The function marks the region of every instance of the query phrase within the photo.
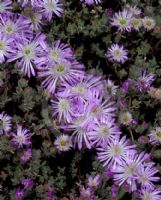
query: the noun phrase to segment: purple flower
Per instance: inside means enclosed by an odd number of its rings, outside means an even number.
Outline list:
[[[124,31],[130,32],[132,28],[132,22],[131,24],[133,17],[133,16],[131,12],[130,12],[126,9],[122,10],[124,11],[119,11],[117,14],[116,12],[114,16],[111,20],[111,25],[117,27],[119,31],[123,32]]]
[[[124,94],[125,93],[127,92],[129,88],[129,83],[127,79],[122,85],[121,90]]]
[[[89,188],[86,188],[82,187],[80,191],[81,197],[86,199],[89,200],[90,197],[92,193],[91,190],[91,188],[87,187]]]
[[[25,195],[25,191],[23,189],[19,188],[17,188],[16,191],[16,199],[18,200],[22,200],[23,199]]]
[[[9,38],[11,38],[11,37],[17,40],[18,40],[22,37],[29,38],[32,36],[31,21],[30,21],[24,16],[22,14],[18,15],[14,13],[9,13],[1,15],[0,22],[0,28],[1,28],[3,33]]]
[[[33,187],[33,180],[29,178],[25,178],[27,179],[22,179],[21,183],[24,187],[25,189],[29,189]]]
[[[1,113],[0,114],[0,135],[3,135],[5,133],[9,133],[11,130],[11,125],[12,127],[11,120],[13,119],[4,112],[3,112]]]
[[[12,51],[8,60],[8,62],[17,61],[16,64],[19,69],[26,75],[29,77],[33,75],[34,77],[35,75],[34,63],[37,59],[41,58],[40,57],[43,53],[42,45],[43,45],[45,37],[45,35],[37,35],[34,39],[28,40],[23,39],[18,42],[16,42],[16,46]]]
[[[86,3],[88,5],[93,5],[95,2],[97,4],[102,2],[102,0],[79,0],[82,2]]]
[[[155,127],[155,129],[151,130],[150,134],[148,135],[150,140],[149,140],[151,144],[154,144],[152,145],[156,144],[160,144],[161,142],[161,127],[157,126],[159,127]]]
[[[160,178],[154,175],[159,172],[158,171],[154,166],[156,164],[152,162],[147,162],[149,163],[145,163],[141,165],[140,165],[139,169],[137,173],[137,177],[138,181],[141,185],[142,188],[154,189],[155,186],[154,186],[153,182],[157,182]]]
[[[13,136],[13,140],[12,138],[13,143],[14,143],[20,148],[24,146],[22,145],[27,145],[27,146],[31,144],[30,137],[31,139],[31,134],[29,130],[25,128],[21,127],[23,126],[17,125],[17,133],[14,133]]]
[[[32,155],[32,150],[30,149],[28,149],[24,151],[22,156],[21,159],[25,162],[29,161],[31,159]]]
[[[143,189],[141,190],[140,199],[143,200],[160,200],[161,198],[161,188],[158,188],[153,190],[147,189]]]
[[[112,185],[111,191],[112,195],[112,197],[116,197],[117,196],[119,191],[119,187],[115,185]]]
[[[127,140],[125,136],[120,139],[121,138],[117,137],[113,138],[108,144],[109,145],[104,146],[104,148],[98,148],[97,151],[98,160],[99,159],[101,163],[102,161],[104,168],[105,166],[111,169],[113,169],[117,168],[118,165],[123,163],[125,160],[126,162],[127,152],[131,151],[135,152],[135,145],[131,145],[129,141],[130,140]]]
[[[137,173],[138,172],[141,165],[145,161],[146,157],[144,153],[136,154],[136,151],[130,150],[131,151],[127,151],[127,153],[125,161],[119,163],[116,168],[113,168],[114,176],[114,180],[120,187],[123,183],[127,183],[129,185],[132,192],[135,191],[136,191]]]
[[[149,73],[145,71],[142,71],[141,74],[135,82],[135,86],[141,91],[147,91],[149,90],[151,85],[154,81],[156,77],[153,73]]]
[[[74,113],[73,115],[72,103],[71,99],[67,98],[58,98],[57,102],[56,100],[52,100],[51,102],[52,108],[53,113],[52,114],[53,116],[57,116],[58,121],[60,122],[65,121],[63,122],[67,122],[69,123],[73,121],[73,117]]]
[[[5,57],[8,57],[6,58],[10,57],[11,45],[11,44],[13,41],[13,39],[11,38],[7,38],[5,34],[0,31],[0,64],[1,64],[5,61]]]
[[[93,90],[89,95],[88,105],[87,110],[87,114],[88,118],[92,121],[95,121],[104,119],[108,119],[109,117],[113,117],[115,116],[115,112],[117,109],[118,108],[114,107],[115,102],[110,100],[112,99],[109,97],[104,100],[103,97],[98,90]]]
[[[11,7],[12,1],[10,0],[0,0],[0,13],[5,13],[7,11],[12,9],[12,5]]]
[[[65,134],[58,136],[55,141],[54,144],[58,150],[58,151],[62,151],[65,152],[70,150],[73,145],[72,144],[71,137],[67,135],[63,135]]]
[[[61,4],[60,0],[40,0],[40,4],[39,6],[46,20],[47,19],[49,22],[52,18],[53,14],[54,14],[59,17],[61,16],[63,12],[62,3]]]
[[[92,130],[88,132],[90,133],[88,134],[92,145],[100,146],[105,147],[110,141],[115,139],[116,136],[121,134],[120,130],[119,129],[114,122],[114,119],[110,118],[109,119],[103,120],[100,121],[102,122],[97,122],[92,125]]]
[[[128,51],[124,49],[124,46],[120,45],[120,46],[117,44],[112,44],[111,47],[109,47],[105,55],[110,61],[115,62],[122,63],[122,64],[126,62],[128,58],[127,55],[128,55]]]
[[[88,179],[88,186],[92,189],[97,189],[100,184],[100,175],[97,174],[96,176],[89,176]]]
[[[50,63],[48,66],[40,68],[41,71],[38,73],[39,77],[41,77],[45,78],[42,83],[42,87],[47,89],[49,93],[55,93],[55,89],[58,83],[60,84],[64,82],[67,83],[73,83],[77,82],[80,78],[84,76],[84,65],[81,64],[75,61],[70,61],[72,62],[66,61],[62,61],[58,63]]]

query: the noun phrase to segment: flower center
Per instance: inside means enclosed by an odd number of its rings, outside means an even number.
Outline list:
[[[146,176],[141,176],[140,179],[142,183],[146,183],[148,179]]]
[[[67,141],[63,140],[61,140],[60,143],[61,146],[66,147],[67,145]]]
[[[47,9],[50,11],[52,11],[56,9],[56,5],[54,1],[50,0],[49,0],[47,4]]]
[[[23,144],[24,140],[24,137],[22,135],[18,135],[17,138],[18,143]]]
[[[64,110],[68,110],[70,106],[69,107],[69,102],[68,101],[64,99],[65,100],[61,100],[59,103],[60,109],[64,111]]]
[[[8,34],[10,34],[14,31],[13,30],[11,26],[7,26],[6,29],[5,29]]]
[[[119,50],[115,50],[114,55],[118,57],[122,55],[121,51]]]
[[[52,49],[50,53],[51,58],[55,59],[58,58],[59,54],[58,50],[54,49]]]
[[[139,21],[140,23],[139,19],[135,19],[134,18],[133,23],[135,26],[139,25]]]
[[[161,131],[157,131],[159,132],[156,132],[157,137],[161,138]]]
[[[147,21],[146,24],[147,26],[151,27],[152,23],[151,21]]]
[[[5,46],[3,41],[0,41],[0,50],[4,50]]]
[[[56,65],[56,69],[55,67],[57,73],[61,74],[65,72],[65,66],[61,65]]]
[[[125,26],[127,24],[127,20],[125,19],[120,19],[119,21],[122,26]]]
[[[122,151],[121,147],[117,145],[113,146],[111,149],[112,153],[116,156],[116,155],[120,155]]]
[[[99,132],[101,136],[105,136],[110,135],[110,131],[109,130],[106,126],[103,126],[101,127]]]
[[[125,122],[129,122],[130,120],[129,116],[127,115],[126,114],[123,118],[124,123]]]
[[[128,166],[127,171],[127,172],[129,176],[133,176],[135,174],[136,170],[136,165],[132,164]]]

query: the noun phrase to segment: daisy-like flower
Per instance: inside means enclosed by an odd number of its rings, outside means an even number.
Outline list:
[[[62,60],[72,60],[74,57],[73,51],[71,49],[68,45],[63,43],[59,40],[58,40],[54,42],[52,46],[49,50],[49,56],[48,54],[49,60],[49,62],[60,62]]]
[[[115,62],[122,63],[122,64],[126,62],[128,58],[127,55],[128,55],[128,51],[124,49],[125,48],[121,45],[116,44],[112,44],[111,47],[109,47],[106,54],[105,55],[110,61]]]
[[[25,190],[20,188],[17,188],[16,191],[16,195],[15,193],[16,199],[16,200],[20,200],[24,199],[25,194]]]
[[[22,156],[21,159],[25,162],[29,161],[31,159],[32,155],[32,149],[30,148],[24,151]]]
[[[45,35],[37,35],[34,39],[30,41],[31,40],[21,40],[21,41],[16,43],[16,47],[12,52],[9,57],[8,62],[17,61],[16,64],[17,66],[22,72],[23,73],[29,77],[34,76],[35,76],[36,72],[35,74],[34,64],[35,60],[39,59],[40,57],[43,53],[43,49],[41,43],[44,43],[45,37]]]
[[[31,37],[32,33],[31,24],[30,20],[29,20],[24,16],[22,14],[18,15],[14,13],[9,13],[1,16],[0,24],[0,28],[1,28],[3,33],[9,38],[11,37],[15,39],[19,40],[20,37],[24,37],[27,38]]]
[[[110,119],[102,120],[100,121],[102,122],[95,122],[97,123],[93,124],[92,129],[93,130],[89,131],[89,138],[91,142],[92,145],[100,146],[105,147],[110,141],[115,139],[116,136],[121,134],[120,130],[119,129],[114,122],[114,119],[108,118]]]
[[[114,82],[112,80],[108,79],[105,86],[107,91],[107,94],[113,97],[113,95],[114,97],[117,91],[118,87],[119,86],[114,85]]]
[[[111,25],[117,27],[119,31],[126,31],[130,32],[132,28],[132,26],[131,22],[133,18],[133,16],[131,12],[130,12],[126,9],[122,10],[124,11],[119,11],[117,14],[116,12],[114,16],[111,20]]]
[[[88,179],[88,186],[93,189],[99,188],[98,187],[100,184],[100,175],[97,174],[97,175],[93,177],[94,176],[89,176]]]
[[[142,13],[141,9],[136,6],[137,5],[131,5],[133,6],[128,5],[128,9],[132,14],[134,16],[138,16]]]
[[[54,144],[56,147],[58,151],[64,151],[62,152],[69,151],[71,149],[72,145],[71,137],[67,135],[63,135],[65,134],[61,135],[58,137],[56,139],[54,143]]]
[[[139,30],[142,26],[142,20],[139,18],[133,18],[132,21],[132,25],[135,30]]]
[[[30,22],[31,20],[32,25],[31,26],[32,30],[36,30],[34,31],[40,30],[41,26],[42,28],[43,22],[43,17],[42,13],[41,13],[34,9],[32,13],[30,13],[29,18]]]
[[[156,24],[155,20],[152,18],[148,17],[144,17],[142,20],[143,26],[147,31],[149,31],[153,29],[154,29],[154,28]]]
[[[136,190],[136,187],[137,173],[139,169],[141,164],[145,161],[146,157],[146,155],[144,153],[136,154],[136,151],[130,151],[126,153],[126,160],[123,162],[119,163],[116,168],[113,169],[114,175],[114,180],[120,187],[123,183],[127,183],[130,187],[132,192]]]
[[[13,136],[13,140],[12,138],[13,143],[17,145],[19,148],[23,147],[23,145],[26,145],[27,146],[31,144],[30,137],[31,139],[31,134],[29,130],[25,128],[24,128],[20,125],[18,125],[17,128],[17,133],[14,133]]]
[[[58,96],[67,97],[72,97],[70,98],[76,97],[81,99],[84,100],[88,101],[89,97],[91,94],[93,90],[97,90],[97,93],[98,91],[100,96],[103,93],[104,89],[104,81],[101,76],[95,76],[92,74],[85,74],[85,76],[84,77],[80,77],[80,80],[78,82],[70,84],[66,83],[62,86],[64,86],[58,93],[57,92]]]
[[[74,119],[72,123],[65,126],[62,126],[62,128],[68,131],[73,131],[72,136],[72,140],[74,141],[74,145],[75,149],[77,146],[79,150],[82,149],[83,146],[88,147],[86,148],[91,149],[91,144],[89,138],[89,130],[88,126],[89,124],[89,120],[87,116],[85,115],[81,115],[83,116],[80,116]],[[92,126],[92,124],[89,125]]]
[[[121,112],[119,115],[119,120],[120,124],[125,125],[130,125],[133,119],[131,113],[129,112]]]
[[[151,85],[154,81],[156,77],[153,73],[149,73],[145,71],[142,71],[140,76],[139,76],[135,82],[135,86],[141,91],[145,91],[149,90]]]
[[[3,112],[1,113],[0,114],[0,135],[3,135],[4,133],[8,133],[11,129],[12,124],[11,121],[13,119],[4,112]]]
[[[138,181],[141,185],[142,188],[154,189],[155,186],[154,186],[153,182],[157,182],[160,178],[154,175],[159,172],[158,171],[154,166],[156,164],[152,162],[148,162],[150,163],[145,163],[141,165],[140,165],[139,169],[137,173],[137,177]]]
[[[0,64],[4,62],[5,61],[5,57],[7,57],[7,59],[10,55],[11,48],[11,44],[13,41],[13,39],[9,38],[8,38],[4,35],[5,34],[0,31]]]
[[[80,78],[84,76],[84,65],[82,65],[79,63],[75,61],[70,61],[72,62],[66,61],[62,61],[58,63],[52,63],[50,64],[46,67],[42,66],[44,67],[38,68],[41,70],[38,74],[39,77],[42,77],[46,79],[42,81],[42,87],[47,89],[49,93],[55,93],[55,89],[57,85],[58,81],[60,83],[73,83],[77,82]]]
[[[69,98],[58,98],[57,102],[56,100],[53,100],[51,101],[52,103],[53,116],[57,116],[59,122],[63,121],[62,120],[68,123],[72,122],[73,118],[72,102],[71,101]]]
[[[59,17],[61,16],[63,12],[62,3],[61,4],[60,0],[41,0],[40,3],[39,7],[41,8],[41,11],[46,19],[49,21],[52,19],[53,14],[57,15]]]
[[[102,2],[102,0],[79,0],[82,2],[86,3],[88,5],[93,5],[95,2],[97,4]]]
[[[92,192],[90,187],[89,189],[89,187],[85,189],[83,186],[80,191],[81,197],[87,200],[89,200],[89,197],[90,199]]]
[[[149,135],[151,145],[152,144],[160,144],[161,142],[161,127],[155,127],[157,128],[153,129]]]
[[[0,13],[5,13],[7,11],[12,9],[12,5],[11,7],[12,1],[10,0],[0,0]]]
[[[147,189],[143,189],[141,190],[140,199],[143,200],[160,200],[161,198],[161,188],[158,188],[153,190]]]
[[[113,168],[114,169],[116,168],[118,164],[122,164],[122,162],[126,160],[126,153],[130,151],[136,151],[135,148],[137,146],[130,144],[129,140],[127,140],[125,136],[120,139],[119,137],[116,137],[108,143],[109,144],[101,148],[96,149],[98,150],[97,154],[98,158],[103,164],[104,167],[107,167],[111,169]]]
[[[95,121],[103,119],[108,119],[106,118],[115,116],[115,112],[117,109],[118,108],[114,107],[115,102],[113,101],[111,101],[110,97],[108,97],[104,100],[102,96],[102,94],[100,97],[100,92],[97,90],[93,90],[89,95],[87,111],[87,115],[90,120],[93,121],[93,120]]]

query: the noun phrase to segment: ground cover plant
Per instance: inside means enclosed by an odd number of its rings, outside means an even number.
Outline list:
[[[157,0],[67,0],[0,0],[0,200],[106,200],[161,200],[160,176],[161,168],[160,160],[161,154],[161,63],[160,59],[161,51],[161,1]]]

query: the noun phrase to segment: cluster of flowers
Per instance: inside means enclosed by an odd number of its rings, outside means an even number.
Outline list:
[[[85,67],[76,60],[70,47],[59,40],[55,41],[51,46],[46,42],[46,38],[44,34],[36,34],[36,30],[42,22],[41,20],[35,24],[31,19],[19,14],[12,13],[6,11],[11,9],[11,1],[8,0],[0,2],[0,24],[1,28],[0,35],[0,48],[1,54],[0,59],[0,63],[16,61],[16,67],[21,70],[24,75],[31,76],[38,76],[42,81],[41,86],[51,94],[51,99],[52,115],[58,122],[60,127],[65,134],[58,137],[54,143],[58,151],[69,151],[72,147],[80,149],[85,148],[89,149],[94,148],[97,150],[98,159],[104,164],[102,165],[111,171],[113,180],[117,185],[121,186],[126,183],[129,187],[129,191],[140,191],[140,199],[145,200],[159,200],[161,197],[161,189],[156,189],[154,184],[159,178],[155,175],[158,171],[155,167],[153,162],[149,161],[146,153],[138,153],[135,146],[124,136],[122,134],[116,122],[117,117],[117,107],[115,104],[114,98],[117,88],[110,79],[105,81],[102,77],[91,72],[85,72]],[[31,156],[31,132],[18,124],[16,133],[11,133],[12,121],[11,117],[3,112],[0,115],[0,134],[9,134],[12,138],[12,142],[19,148],[28,147],[21,158],[25,161],[29,160]],[[62,4],[57,0],[34,0],[30,2],[26,0],[23,3],[23,7],[30,5],[35,12],[38,12],[35,17],[39,15],[47,20],[51,20],[53,12],[59,17],[62,12]],[[122,30],[130,30],[132,15],[125,10],[114,17],[113,21],[113,25],[117,25]],[[154,80],[154,76],[143,73],[139,88],[149,87]],[[132,120],[130,112],[125,112],[120,115],[120,124],[128,125]],[[122,61],[128,57],[115,50],[113,57],[117,57],[116,61]],[[149,137],[156,136],[160,137],[160,129],[152,132]],[[90,193],[92,187],[90,184],[88,189],[83,188],[81,192],[83,195],[86,190]],[[16,193],[20,195],[22,191],[18,190]],[[123,56],[119,60],[117,56]]]
[[[111,26],[117,27],[118,31],[123,32],[130,32],[134,30],[140,31],[142,27],[147,31],[153,30],[156,24],[153,18],[149,17],[146,16],[146,17],[141,18],[142,10],[135,6],[126,5],[128,7],[119,12],[114,14],[114,15],[111,19],[111,23],[110,21]],[[123,45],[113,44],[109,47],[106,54],[105,54],[107,58],[111,61],[121,63],[123,64],[124,63],[128,60],[128,51],[125,49]]]

